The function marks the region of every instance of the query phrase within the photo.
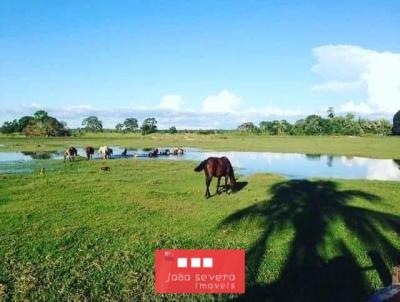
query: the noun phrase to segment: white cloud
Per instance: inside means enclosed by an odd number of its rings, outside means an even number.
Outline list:
[[[227,112],[233,113],[238,111],[240,106],[241,98],[238,96],[225,89],[220,92],[216,95],[210,95],[203,101],[202,108],[204,112],[218,112],[222,113]]]
[[[372,112],[392,114],[400,109],[400,53],[380,52],[350,45],[326,45],[314,49],[313,52],[317,60],[316,64],[311,70],[322,76],[327,81],[309,88],[315,91],[335,92],[350,91],[355,89],[359,89],[368,97],[358,103],[352,102],[348,102],[342,106],[345,109],[351,109],[358,113]]]
[[[161,102],[159,106],[159,108],[170,110],[179,110],[182,104],[183,104],[183,100],[181,96],[179,95],[165,95],[164,97],[163,95]]]
[[[314,92],[338,92],[336,93],[345,92],[350,92],[359,91],[362,87],[363,85],[362,81],[343,82],[335,81],[330,81],[328,82],[311,86],[310,90]]]
[[[339,112],[353,112],[363,114],[372,114],[374,113],[374,109],[372,108],[370,104],[364,102],[356,103],[352,102],[354,101],[350,101],[344,104],[339,107]]]
[[[11,108],[0,108],[0,123],[6,120],[17,118],[24,115],[32,115],[36,110],[41,109],[48,111],[50,115],[67,122],[68,126],[72,127],[80,127],[83,118],[93,115],[98,116],[103,122],[104,127],[109,128],[114,128],[116,124],[128,117],[133,117],[138,118],[139,122],[148,117],[155,117],[160,128],[168,128],[173,125],[181,129],[235,128],[242,122],[252,121],[256,123],[262,120],[287,119],[294,121],[296,119],[301,117],[305,114],[299,110],[289,109],[285,109],[272,106],[267,106],[259,108],[240,109],[241,98],[228,90],[223,90],[215,95],[211,95],[204,99],[200,110],[195,110],[186,108],[182,108],[183,100],[181,96],[177,95],[165,95],[161,100],[160,104],[156,106],[149,106],[139,105],[128,107],[112,107],[104,108],[96,107],[86,104],[81,104],[77,106],[52,107],[44,106],[38,103],[26,105],[16,105]]]
[[[290,117],[294,116],[305,115],[305,112],[300,110],[280,108],[272,106],[265,106],[267,107],[259,108],[251,108],[248,112],[254,113],[258,115],[269,116],[273,116]]]

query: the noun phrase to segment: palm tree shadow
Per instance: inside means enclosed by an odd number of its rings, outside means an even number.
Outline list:
[[[400,233],[400,217],[393,215],[357,207],[347,204],[354,198],[360,198],[370,202],[377,202],[381,199],[374,195],[357,190],[339,190],[335,182],[328,181],[289,180],[275,184],[270,190],[272,197],[269,201],[263,201],[236,212],[227,217],[221,222],[220,227],[238,224],[244,219],[260,218],[263,224],[263,233],[246,252],[246,293],[238,297],[238,300],[249,301],[360,301],[365,300],[370,291],[369,283],[365,280],[363,271],[372,269],[377,271],[383,282],[390,280],[390,272],[384,264],[384,259],[392,263],[397,263],[400,259],[400,253],[386,237],[381,233],[381,229],[388,230],[393,230]],[[269,256],[266,247],[270,244],[272,235],[289,224],[294,228],[294,236],[290,244],[288,255],[276,281],[266,284],[257,281],[263,260]],[[374,267],[366,268],[361,268],[347,245],[340,239],[335,240],[335,249],[340,255],[327,261],[321,254],[320,250],[325,244],[324,239],[329,236],[329,224],[339,219],[343,221],[350,233],[360,241],[366,250],[370,251],[369,255]]]

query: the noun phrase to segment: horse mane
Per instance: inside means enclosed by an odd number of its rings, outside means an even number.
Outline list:
[[[227,173],[230,179],[233,183],[237,181],[236,180],[234,173],[234,170],[231,163],[227,157],[226,156],[222,157],[226,163],[227,167],[228,165],[228,170],[227,172],[229,173]]]

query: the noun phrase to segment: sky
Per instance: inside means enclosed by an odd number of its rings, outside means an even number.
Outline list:
[[[48,111],[50,115],[67,122],[69,127],[79,127],[83,118],[92,115],[97,115],[106,127],[111,128],[128,117],[134,117],[141,121],[147,117],[156,117],[160,128],[233,128],[242,122],[281,119],[292,121],[310,114],[326,115],[326,109],[332,105],[338,114],[352,112],[358,116],[391,118],[400,107],[400,1],[220,1],[216,0],[186,1],[134,1],[45,1],[1,0],[0,5],[0,122],[31,114],[40,109]]]

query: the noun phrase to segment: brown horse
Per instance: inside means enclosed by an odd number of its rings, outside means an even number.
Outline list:
[[[76,148],[72,147],[69,148],[64,151],[64,162],[68,157],[69,161],[74,161],[75,157],[76,156],[78,155],[77,150]]]
[[[85,149],[87,157],[88,160],[92,159],[93,154],[94,156],[95,149],[93,147],[89,146],[88,145]]]
[[[199,172],[204,170],[206,178],[206,188],[205,197],[208,198],[211,196],[209,189],[210,184],[213,176],[218,178],[217,189],[217,194],[219,193],[220,181],[223,176],[225,177],[225,187],[227,187],[227,180],[229,177],[229,186],[232,192],[233,192],[236,181],[233,168],[228,158],[226,157],[216,158],[218,157],[211,157],[201,162],[193,171]]]

